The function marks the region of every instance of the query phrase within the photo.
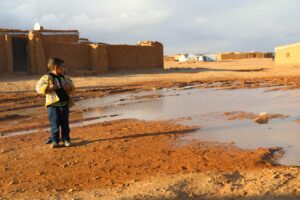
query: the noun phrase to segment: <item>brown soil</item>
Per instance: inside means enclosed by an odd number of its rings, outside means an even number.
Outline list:
[[[173,124],[175,120],[167,122],[161,121],[149,122],[130,119],[108,122],[72,129],[73,147],[53,149],[43,144],[43,140],[47,138],[49,133],[41,131],[37,133],[12,137],[0,138],[0,199],[188,199],[192,198],[203,199],[268,199],[299,199],[300,192],[299,169],[294,167],[274,166],[274,161],[284,152],[279,148],[248,150],[239,149],[233,144],[223,144],[211,142],[194,141],[189,143],[181,140],[181,136],[191,133],[198,127],[191,127]],[[228,89],[268,87],[275,89],[289,89],[300,88],[300,68],[296,66],[274,66],[270,59],[245,61],[231,61],[219,63],[195,63],[181,64],[170,62],[166,64],[166,70],[141,71],[113,73],[96,76],[72,76],[78,89],[75,97],[75,101],[118,93],[143,91],[174,87],[179,90],[192,87]],[[34,90],[34,86],[38,77],[8,77],[0,81],[0,131],[3,135],[13,131],[47,127],[48,123],[44,103],[44,97],[37,95]],[[71,122],[91,119],[82,119],[82,111],[74,108],[71,113]],[[246,113],[234,117],[230,115],[227,117],[254,119],[256,115]],[[160,98],[160,96],[144,96],[136,99]],[[267,119],[281,117],[276,115]],[[179,67],[184,69],[175,69]]]
[[[133,120],[123,120],[98,124],[83,128],[76,128],[72,130],[73,146],[68,148],[51,149],[49,145],[43,145],[41,141],[49,135],[43,132],[21,136],[0,139],[1,152],[0,157],[2,164],[0,171],[0,193],[3,198],[39,198],[51,194],[61,195],[67,192],[72,193],[80,191],[87,191],[99,188],[122,187],[160,175],[172,175],[182,173],[233,171],[255,170],[273,167],[273,154],[281,149],[277,148],[273,149],[242,150],[230,144],[206,143],[193,141],[189,144],[182,144],[179,137],[193,132],[195,128],[164,122],[149,122]]]

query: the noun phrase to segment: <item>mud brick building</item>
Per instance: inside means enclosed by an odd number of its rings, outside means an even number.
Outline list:
[[[282,46],[275,48],[275,63],[279,65],[290,64],[300,64],[300,43],[294,43],[296,44],[285,45],[287,46]]]
[[[7,74],[41,74],[47,72],[46,64],[49,57],[58,57],[64,59],[67,71],[93,71],[104,72],[112,70],[129,69],[163,68],[163,45],[158,42],[140,42],[136,45],[114,45],[90,42],[88,39],[80,39],[78,30],[33,30],[29,31],[23,30],[16,30],[0,29],[0,77]]]
[[[243,59],[247,59],[264,58],[271,58],[273,57],[273,53],[257,52],[230,52],[228,53],[221,53],[217,54],[217,60],[220,61],[226,60]]]

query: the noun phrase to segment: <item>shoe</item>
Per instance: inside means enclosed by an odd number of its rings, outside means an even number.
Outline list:
[[[53,141],[52,140],[51,147],[53,148],[57,148],[59,145],[57,142]]]
[[[51,138],[50,137],[43,142],[46,144],[51,144],[52,142]]]
[[[71,142],[68,140],[64,140],[64,146],[67,147],[71,146]]]

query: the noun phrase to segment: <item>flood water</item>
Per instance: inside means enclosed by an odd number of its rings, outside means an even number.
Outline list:
[[[188,142],[192,140],[211,141],[230,143],[233,142],[239,147],[247,149],[255,149],[261,147],[282,147],[285,152],[284,157],[279,160],[279,164],[300,166],[300,125],[296,121],[300,116],[300,90],[274,91],[268,91],[268,88],[227,90],[190,88],[178,89],[167,89],[136,93],[131,93],[111,95],[103,98],[95,98],[81,101],[77,103],[76,109],[83,110],[83,114],[84,118],[89,120],[72,124],[72,127],[88,125],[100,122],[120,119],[163,120],[181,119],[178,123],[199,126],[199,130],[185,136],[181,138],[181,142]],[[256,114],[264,112],[272,114],[281,114],[290,116],[284,119],[276,119],[270,120],[268,124],[259,125],[250,120],[229,120],[222,114],[225,112],[233,112],[235,111],[250,112]],[[9,134],[12,135],[28,133],[27,131]]]
[[[285,151],[284,157],[279,160],[279,164],[300,166],[300,124],[296,123],[296,119],[300,119],[300,90],[276,91],[268,91],[266,88],[254,89],[222,90],[193,88],[182,90],[168,89],[137,94],[115,95],[102,98],[85,100],[78,105],[83,108],[100,108],[93,111],[89,111],[84,114],[86,118],[117,115],[113,117],[109,117],[87,122],[82,122],[81,125],[110,120],[131,118],[145,120],[168,120],[188,117],[190,120],[183,120],[181,123],[200,126],[199,130],[182,138],[183,141],[195,140],[225,142],[234,142],[238,147],[249,149],[255,149],[259,147],[283,147]],[[250,112],[257,114],[264,112],[272,114],[280,114],[287,115],[290,117],[283,119],[276,119],[270,120],[268,124],[261,125],[255,123],[251,120],[229,120],[221,113],[236,111]],[[150,96],[155,94],[155,98],[138,98],[145,96]]]

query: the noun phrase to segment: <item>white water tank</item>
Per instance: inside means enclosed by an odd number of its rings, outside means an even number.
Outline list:
[[[41,30],[41,27],[39,23],[37,21],[34,25],[34,30],[37,31]]]

